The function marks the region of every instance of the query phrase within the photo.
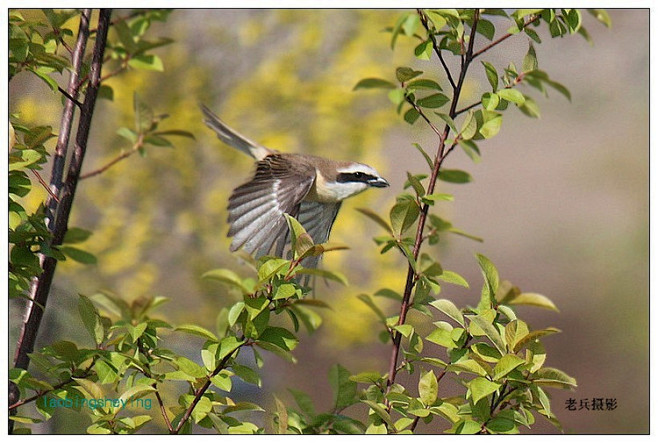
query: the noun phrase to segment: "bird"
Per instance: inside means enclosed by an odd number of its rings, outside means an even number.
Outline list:
[[[256,169],[252,179],[233,190],[228,202],[228,222],[230,226],[227,236],[232,237],[230,250],[235,251],[241,248],[257,258],[267,255],[283,256],[290,237],[284,213],[297,219],[316,244],[327,243],[333,225],[343,201],[370,188],[384,188],[390,185],[372,166],[352,161],[338,161],[312,155],[279,152],[254,142],[232,129],[207,107],[201,104],[205,124],[214,131],[220,140],[255,159]],[[304,267],[318,267],[319,257],[306,257],[302,262]]]

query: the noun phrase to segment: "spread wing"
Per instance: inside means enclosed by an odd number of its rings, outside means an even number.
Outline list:
[[[315,179],[315,169],[303,164],[291,163],[286,155],[274,154],[266,157],[257,163],[257,169],[253,179],[235,189],[229,200],[228,210],[230,227],[228,235],[233,237],[230,250],[236,250],[242,247],[250,253],[256,253],[257,257],[267,254],[276,245],[277,255],[281,256],[286,242],[288,231],[286,220],[283,214],[287,213],[294,217],[299,213],[301,203],[311,188]]]
[[[327,242],[334,222],[341,206],[341,202],[334,203],[302,202],[300,206],[300,210],[297,218],[310,236],[315,244],[318,244]],[[316,268],[320,260],[320,256],[305,258],[302,263],[305,267]]]

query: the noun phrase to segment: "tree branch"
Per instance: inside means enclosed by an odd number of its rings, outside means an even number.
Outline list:
[[[473,48],[479,15],[479,11],[475,10],[468,47],[464,55],[464,61],[461,68],[459,78],[455,88],[450,109],[449,116],[454,117],[466,74],[473,57]],[[450,130],[446,123],[443,133],[440,137],[437,151],[428,186],[427,193],[430,194],[434,192],[439,173],[444,161],[449,153],[453,150],[455,143],[446,150],[445,142]],[[406,316],[411,305],[411,295],[416,282],[417,276],[411,264],[409,264],[407,274],[406,282],[400,309],[398,325],[405,324]],[[397,373],[396,368],[399,355],[402,333],[396,332],[393,339],[393,344],[389,362],[389,367],[387,383],[387,392],[392,387]],[[419,216],[413,251],[413,258],[417,260],[423,240],[423,235],[429,209],[429,205],[424,203]],[[391,407],[390,402],[386,407],[390,411]]]
[[[98,21],[98,31],[92,56],[90,80],[81,109],[81,114],[78,124],[73,154],[67,172],[66,181],[62,184],[62,177],[73,116],[73,101],[67,100],[62,118],[62,128],[56,149],[51,180],[51,189],[54,194],[59,196],[59,202],[50,196],[47,201],[47,225],[52,235],[49,246],[57,246],[61,244],[68,227],[68,221],[81,167],[86,150],[90,127],[100,82],[100,75],[104,50],[106,45],[108,25],[112,10],[101,10]],[[16,368],[27,369],[29,362],[29,355],[33,350],[53,279],[57,262],[54,258],[41,256],[42,274],[34,279],[31,289],[32,302],[28,304],[26,316],[17,346],[14,363]],[[78,39],[74,50],[73,63],[74,68],[68,86],[75,88],[80,71],[81,63],[89,33],[89,20],[92,10],[86,9],[81,15],[81,21]],[[10,389],[10,404],[14,404],[19,398],[12,399],[18,390]],[[69,96],[76,97],[78,91],[69,89]]]
[[[228,362],[237,351],[242,348],[245,344],[242,344],[235,349],[223,358],[213,372],[208,376],[206,381],[203,386],[198,389],[195,393],[195,397],[176,427],[169,432],[172,434],[178,434],[191,415],[193,411],[203,395],[208,389],[211,383],[211,378],[217,375],[220,371],[226,367]]]

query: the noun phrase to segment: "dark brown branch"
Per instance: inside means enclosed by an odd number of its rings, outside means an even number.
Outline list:
[[[449,115],[454,117],[466,74],[473,57],[473,47],[480,12],[476,10],[474,15],[468,47],[464,55],[464,60],[452,100]],[[428,185],[427,193],[430,194],[434,192],[439,173],[444,161],[455,145],[454,143],[446,152],[446,141],[450,128],[446,125],[440,140]],[[417,276],[411,264],[409,264],[403,297],[401,302],[398,325],[405,324],[406,316],[411,305],[411,295],[416,282]],[[402,334],[397,332],[394,336],[389,365],[387,384],[389,391],[395,380],[397,373],[396,368],[399,355]],[[417,260],[423,240],[423,235],[430,205],[424,203],[419,216],[413,250],[413,258]],[[390,412],[391,405],[387,404]]]
[[[60,93],[66,97],[69,101],[73,103],[79,108],[83,105],[82,104],[65,90],[59,86],[58,85],[58,89]],[[76,87],[76,91],[77,93],[77,89]]]
[[[100,82],[100,74],[107,37],[107,33],[111,10],[100,10],[98,30],[92,56],[90,80],[81,109],[81,114],[78,125],[73,153],[68,169],[65,182],[61,182],[70,131],[73,118],[73,103],[67,100],[62,119],[62,129],[56,150],[51,181],[51,189],[59,198],[59,203],[53,198],[48,199],[47,223],[52,235],[50,246],[60,245],[67,230],[69,217],[82,163],[85,155],[90,128]],[[33,350],[52,283],[57,262],[54,258],[41,256],[41,260],[43,272],[33,282],[31,290],[31,298],[33,302],[29,303],[27,313],[18,343],[15,356],[15,368],[27,369],[29,362],[29,355]],[[75,48],[72,78],[69,85],[75,85],[80,71],[75,66],[80,66],[87,40],[91,11],[87,9],[81,14],[80,35]],[[10,392],[10,404],[14,404],[18,399],[11,399],[17,393],[13,388]],[[78,92],[69,90],[69,95],[75,97]]]

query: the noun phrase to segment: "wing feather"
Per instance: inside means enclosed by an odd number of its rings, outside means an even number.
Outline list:
[[[229,200],[229,215],[228,220],[231,226],[228,235],[233,237],[231,251],[242,247],[250,253],[256,253],[257,257],[267,254],[276,245],[277,252],[284,247],[287,236],[287,225],[283,214],[297,215],[302,201],[311,188],[315,179],[315,168],[291,163],[290,157],[284,154],[272,154],[258,162],[256,172],[252,180],[236,188]]]

